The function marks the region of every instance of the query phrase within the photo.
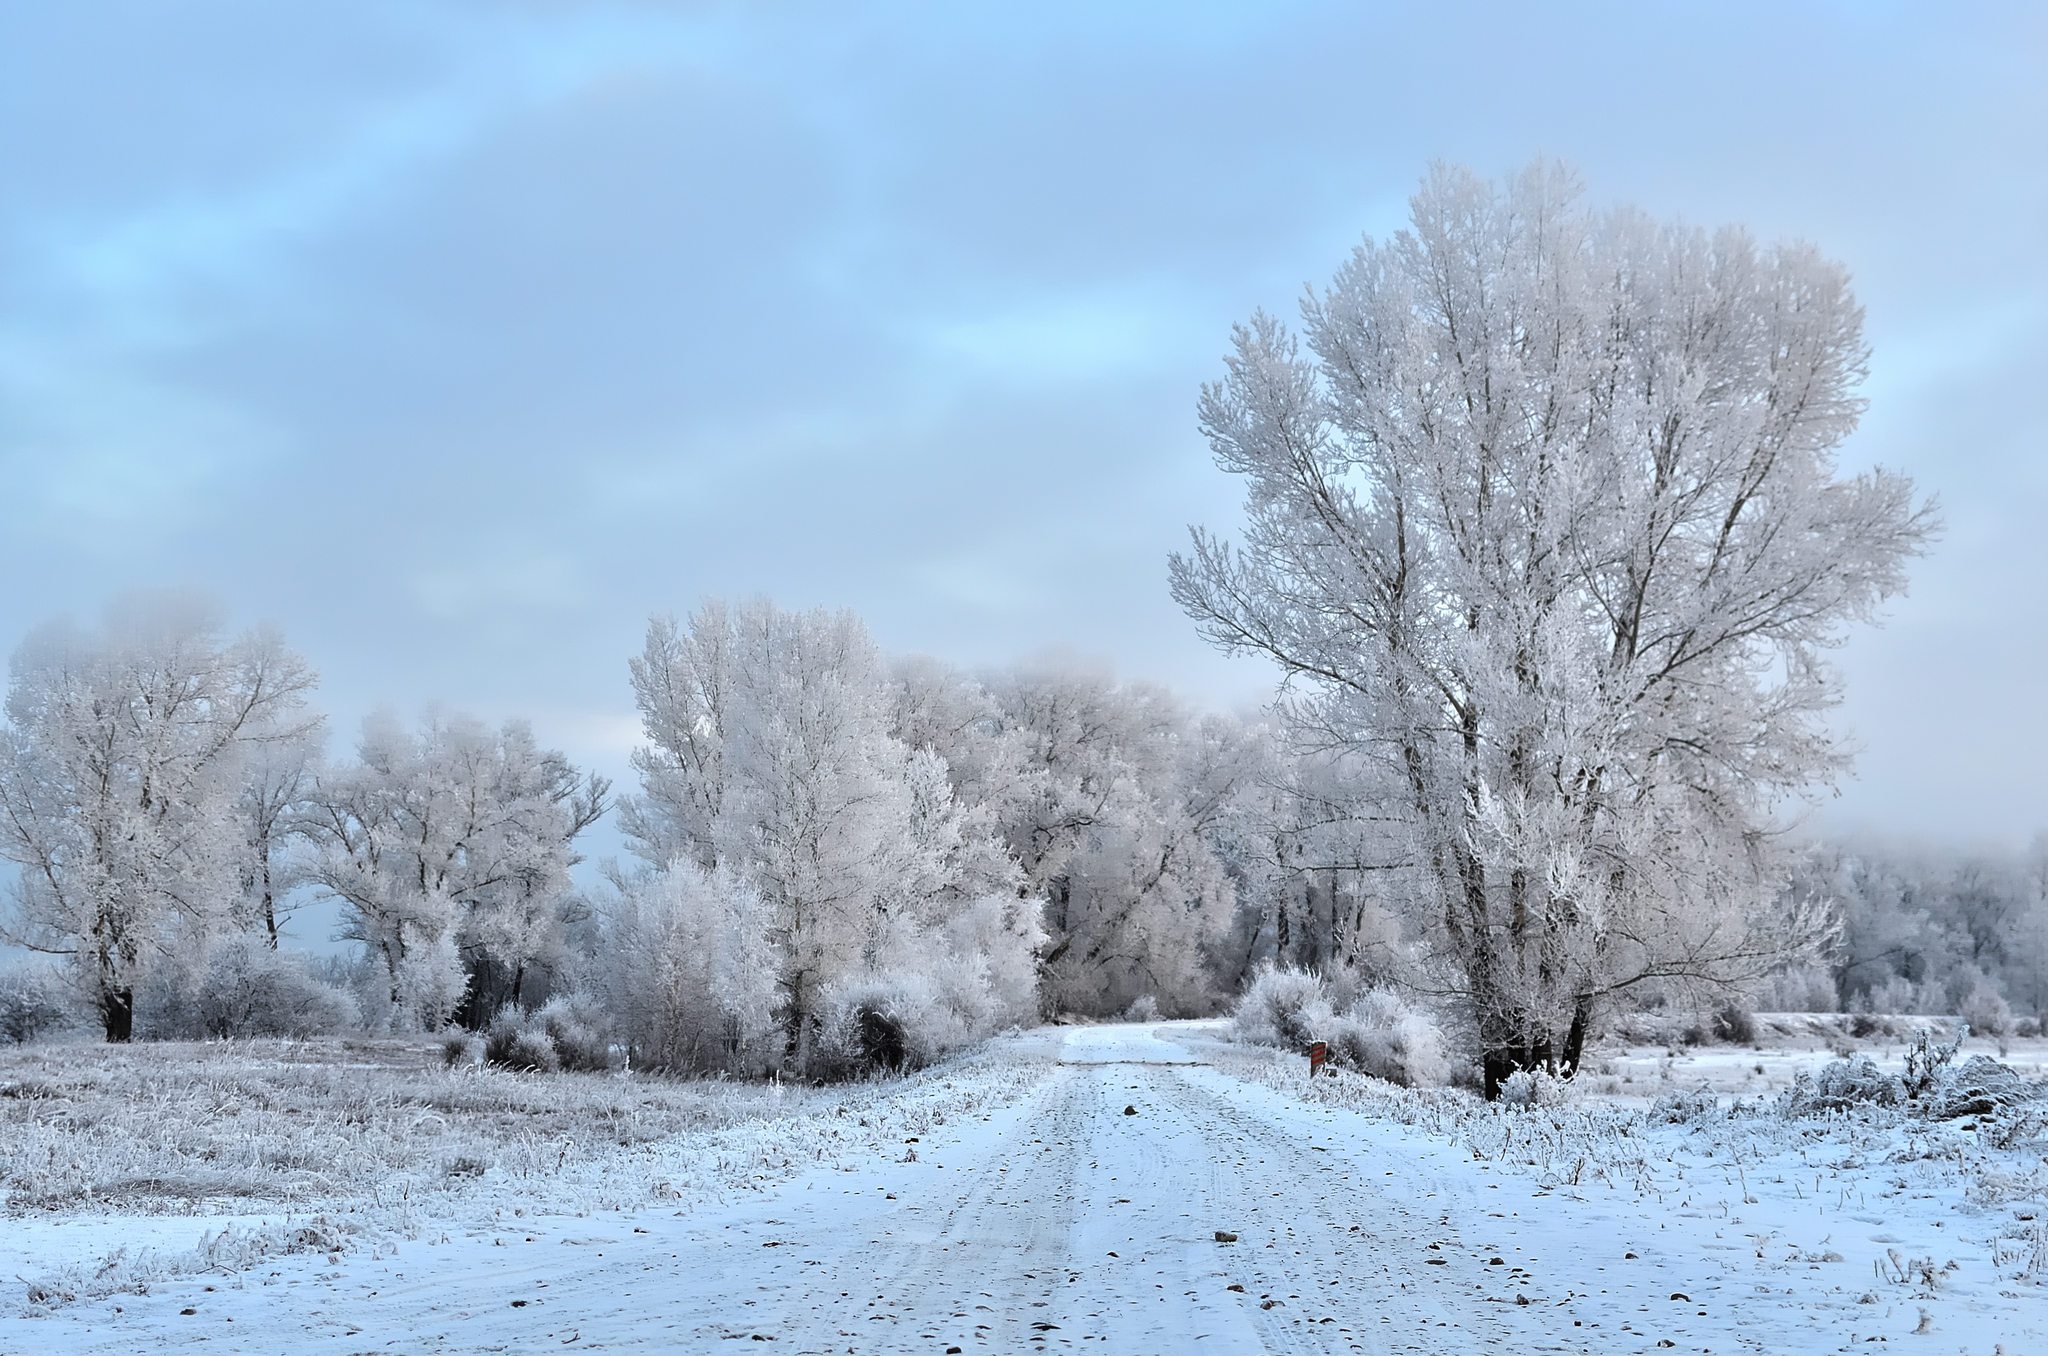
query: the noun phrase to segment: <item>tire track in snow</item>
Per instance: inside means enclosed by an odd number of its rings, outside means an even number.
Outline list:
[[[1198,1351],[1433,1353],[1515,1347],[1504,1327],[1455,1288],[1471,1283],[1462,1259],[1426,1267],[1429,1240],[1369,1183],[1336,1174],[1327,1155],[1190,1078],[1188,1053],[1129,1028],[1091,1028],[1070,1033],[1063,1062],[977,1161],[920,1176],[910,1164],[893,1228],[812,1261],[811,1284],[775,1312],[777,1335],[800,1351],[871,1353],[1028,1350],[1115,1351],[1121,1356]],[[1217,1229],[1239,1233],[1236,1244],[1217,1243]]]
[[[511,1236],[406,1244],[402,1256],[352,1260],[330,1273],[320,1259],[286,1258],[210,1293],[197,1280],[126,1300],[122,1315],[95,1305],[37,1324],[37,1351],[135,1352],[206,1340],[210,1350],[329,1356],[602,1349],[678,1352],[753,1350],[756,1339],[783,1353],[1112,1352],[1119,1356],[1201,1353],[1434,1353],[1530,1349],[1532,1330],[1552,1317],[1520,1309],[1513,1334],[1476,1292],[1472,1260],[1447,1247],[1440,1266],[1426,1265],[1434,1224],[1387,1200],[1358,1160],[1308,1122],[1266,1106],[1264,1095],[1136,1026],[1072,1029],[1036,1089],[975,1122],[941,1127],[904,1146],[907,1161],[814,1172],[753,1199],[692,1214],[529,1219]]]

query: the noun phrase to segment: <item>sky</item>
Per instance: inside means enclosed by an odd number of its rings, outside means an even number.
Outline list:
[[[1272,670],[1210,651],[1167,596],[1164,564],[1194,523],[1235,531],[1240,488],[1211,463],[1193,414],[1200,383],[1219,377],[1231,326],[1261,307],[1284,314],[1366,234],[1386,237],[1433,159],[1502,175],[1543,154],[1574,166],[1595,202],[1814,243],[1852,270],[1873,348],[1867,415],[1842,462],[1902,469],[1940,503],[1947,530],[1903,597],[1837,653],[1860,773],[1815,812],[1820,830],[1903,841],[2019,846],[2048,824],[2048,532],[2048,387],[2048,11],[2036,4],[1336,4],[722,5],[412,0],[316,5],[74,1],[0,9],[0,645],[61,614],[89,622],[121,591],[176,584],[214,592],[238,623],[274,621],[320,671],[337,752],[374,708],[529,717],[544,741],[621,778],[638,729],[625,669],[651,615],[742,594],[859,611],[883,646],[979,667],[1064,650],[1230,710],[1265,700]]]

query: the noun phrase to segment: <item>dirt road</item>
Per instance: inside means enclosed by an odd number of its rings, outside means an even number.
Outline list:
[[[991,1144],[907,1176],[890,1208],[834,1239],[832,1209],[785,1211],[788,1236],[803,1243],[792,1267],[777,1267],[773,1299],[754,1291],[751,1318],[730,1303],[701,1332],[755,1327],[805,1351],[914,1352],[1089,1349],[1118,1352],[1459,1352],[1509,1343],[1478,1297],[1501,1287],[1466,1259],[1432,1250],[1422,1224],[1382,1198],[1370,1179],[1385,1172],[1237,1104],[1227,1077],[1199,1065],[1187,1049],[1133,1028],[1072,1029],[1048,1082]],[[721,1268],[740,1291],[766,1281],[741,1248]]]
[[[1514,1306],[1523,1275],[1440,1241],[1449,1218],[1430,1219],[1413,1191],[1403,1206],[1377,1185],[1401,1170],[1265,1090],[1231,1078],[1146,1026],[1060,1029],[1025,1038],[1020,1057],[1038,1060],[1045,1074],[1029,1094],[974,1124],[940,1126],[901,1147],[901,1161],[814,1171],[761,1195],[694,1214],[516,1221],[494,1236],[439,1238],[328,1265],[323,1258],[284,1258],[244,1277],[193,1278],[33,1323],[34,1351],[136,1352],[205,1341],[211,1351],[289,1352],[296,1356],[610,1348],[665,1352],[736,1351],[725,1342],[773,1342],[780,1353],[1102,1351],[1118,1353],[1451,1352],[1540,1349],[1567,1314]],[[13,1351],[30,1328],[10,1325],[0,1352]]]

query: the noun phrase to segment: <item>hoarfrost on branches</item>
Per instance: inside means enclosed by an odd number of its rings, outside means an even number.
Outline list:
[[[1439,166],[1412,200],[1412,229],[1358,247],[1327,289],[1303,299],[1301,339],[1264,313],[1237,329],[1225,379],[1203,391],[1200,419],[1221,467],[1245,478],[1248,525],[1238,548],[1197,529],[1191,553],[1172,560],[1173,594],[1216,644],[1273,657],[1290,677],[1287,712],[1299,740],[1358,761],[1363,802],[1386,823],[1384,861],[1411,863],[1449,974],[1478,1017],[1488,1091],[1518,1068],[1574,1069],[1599,1007],[1640,984],[1744,985],[1818,941],[1826,926],[1814,910],[1782,907],[1768,812],[1778,798],[1835,776],[1847,759],[1821,721],[1839,695],[1822,653],[1904,581],[1903,567],[1933,530],[1901,476],[1838,473],[1834,451],[1856,422],[1866,351],[1845,272],[1804,244],[1762,247],[1742,232],[1660,224],[1633,210],[1588,211],[1571,176],[1539,163],[1503,187]]]
[[[110,1041],[127,1041],[134,1032],[136,988],[155,971],[173,970],[179,983],[197,983],[213,940],[234,928],[233,904],[244,896],[249,830],[240,801],[244,770],[268,744],[301,742],[318,726],[302,712],[315,675],[272,631],[259,629],[225,642],[215,606],[194,594],[135,594],[115,604],[96,633],[58,622],[34,633],[12,657],[6,727],[0,730],[0,852],[22,867],[8,939],[70,960],[69,973]]]

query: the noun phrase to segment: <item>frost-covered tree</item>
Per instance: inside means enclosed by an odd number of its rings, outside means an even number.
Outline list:
[[[631,671],[649,743],[634,755],[644,795],[622,806],[622,822],[638,853],[657,870],[679,860],[743,876],[759,890],[776,971],[777,1006],[789,1065],[805,1073],[827,1014],[827,990],[851,974],[885,975],[913,937],[930,933],[981,896],[998,895],[1022,921],[1014,937],[1035,938],[1032,902],[1018,897],[1014,869],[955,802],[943,760],[931,749],[914,749],[892,734],[893,692],[884,662],[862,624],[849,613],[786,612],[758,599],[735,607],[709,601],[685,623],[657,618]]]
[[[131,1039],[136,987],[151,969],[168,960],[199,973],[212,938],[233,926],[250,847],[238,806],[244,770],[266,744],[303,740],[313,725],[302,710],[315,676],[273,631],[260,629],[226,642],[216,608],[191,594],[156,593],[131,596],[112,607],[96,633],[58,622],[33,634],[14,655],[0,752],[0,851],[22,868],[8,937],[34,949],[67,956],[109,1042]]]
[[[676,860],[660,871],[615,879],[615,894],[600,908],[603,957],[596,983],[636,1066],[754,1074],[780,1063],[781,1052],[774,1022],[776,972],[766,930],[769,918],[757,887],[726,865],[710,871],[689,860]]]
[[[1519,1066],[1574,1067],[1599,1005],[1644,983],[1743,984],[1812,937],[1778,907],[1782,872],[1766,833],[1771,805],[1837,774],[1846,757],[1822,721],[1839,696],[1823,652],[1893,591],[1933,526],[1896,474],[1840,474],[1834,454],[1857,420],[1866,348],[1845,272],[1803,244],[1763,247],[1736,228],[1710,232],[1582,206],[1572,177],[1540,163],[1499,188],[1458,169],[1436,168],[1412,201],[1411,229],[1359,246],[1328,288],[1302,301],[1302,340],[1262,313],[1237,331],[1225,379],[1202,393],[1200,419],[1221,467],[1246,479],[1248,525],[1237,549],[1201,531],[1171,569],[1174,596],[1216,644],[1273,658],[1290,679],[1289,712],[1299,738],[1355,754],[1371,769],[1371,805],[1400,821],[1387,858],[1412,860],[1455,980],[1479,1022],[1488,1090]]]
[[[2006,996],[2014,1007],[2038,1019],[2048,1014],[2048,835],[2036,835],[2023,858],[2018,897],[2006,918],[2003,942]]]
[[[1218,717],[1196,718],[1161,688],[1114,682],[1107,673],[1047,666],[993,676],[989,685],[1008,752],[1006,775],[986,779],[1000,833],[1023,868],[1027,890],[1045,897],[1044,1001],[1050,1009],[1111,1014],[1148,995],[1173,1012],[1205,1011],[1214,993],[1206,949],[1228,929],[1234,885],[1211,839],[1255,775],[1256,741],[1234,722]]]
[[[1232,937],[1219,948],[1227,988],[1240,991],[1266,963],[1320,973],[1347,985],[1384,986],[1409,978],[1401,925],[1390,904],[1387,890],[1399,888],[1400,862],[1388,860],[1369,805],[1359,804],[1355,771],[1346,757],[1272,749],[1261,731],[1259,771],[1215,834],[1217,848],[1238,886],[1238,909]]]
[[[434,1029],[460,1012],[481,1025],[504,1003],[521,1003],[534,972],[559,970],[568,960],[565,927],[572,921],[574,840],[605,812],[608,784],[595,774],[585,779],[560,753],[539,748],[528,725],[514,720],[494,731],[471,717],[435,718],[411,734],[388,714],[366,720],[356,763],[326,770],[303,825],[318,847],[308,872],[320,891],[343,902],[345,935],[366,945],[381,978],[380,993],[394,1021]]]
[[[289,917],[293,890],[304,881],[306,864],[299,852],[318,774],[322,722],[303,720],[281,729],[258,727],[261,738],[248,742],[241,765],[236,812],[245,843],[240,857],[241,899],[237,922],[245,929],[260,930],[269,949],[278,950],[280,924]]]

